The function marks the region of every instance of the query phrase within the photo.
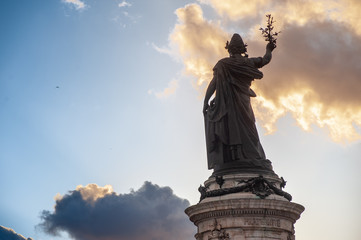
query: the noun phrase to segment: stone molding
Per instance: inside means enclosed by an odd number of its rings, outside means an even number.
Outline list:
[[[294,240],[294,224],[300,217],[305,208],[301,205],[284,200],[271,199],[249,198],[228,199],[218,200],[215,198],[210,198],[195,205],[191,206],[185,210],[190,219],[197,227],[198,231],[195,237],[198,240],[245,240],[249,239],[256,240],[271,240],[275,239],[282,240]]]
[[[196,224],[200,221],[207,219],[215,218],[220,217],[235,217],[239,216],[244,217],[250,216],[273,217],[278,217],[282,218],[287,219],[294,223],[299,218],[301,213],[304,211],[304,207],[298,204],[284,201],[264,199],[250,199],[244,200],[230,199],[228,200],[223,200],[204,203],[200,203],[196,205],[190,207],[185,210],[186,214],[190,217],[190,220]]]
[[[295,236],[294,225],[304,210],[304,207],[296,203],[291,202],[291,195],[283,191],[286,181],[274,174],[260,175],[253,173],[236,173],[238,174],[215,175],[210,176],[199,189],[202,198],[198,204],[188,207],[185,212],[193,223],[197,226],[196,240],[294,240]]]

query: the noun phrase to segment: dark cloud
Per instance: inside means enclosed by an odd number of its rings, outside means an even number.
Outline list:
[[[18,234],[12,229],[1,226],[0,227],[0,240],[32,240],[32,238],[26,238],[19,234]]]
[[[53,212],[47,211],[43,211],[41,215],[42,223],[38,225],[47,233],[53,235],[57,235],[64,231],[70,234],[74,239],[81,240],[120,240],[124,239],[141,240],[167,240],[192,239],[195,232],[194,227],[188,219],[184,212],[185,208],[189,207],[189,202],[174,195],[172,189],[168,187],[160,187],[149,182],[145,182],[141,188],[128,194],[117,194],[113,192],[97,198],[90,201],[89,196],[85,197],[83,196],[80,188],[70,192],[56,201],[55,209]],[[94,191],[94,183],[92,187]]]

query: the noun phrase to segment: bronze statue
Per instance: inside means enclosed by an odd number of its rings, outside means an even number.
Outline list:
[[[245,171],[258,173],[267,172],[273,172],[271,162],[267,160],[263,149],[261,145],[256,127],[254,114],[251,106],[250,97],[256,97],[255,92],[250,88],[251,82],[255,79],[260,79],[264,76],[258,69],[269,63],[272,57],[272,51],[276,47],[275,42],[269,41],[266,48],[266,52],[263,57],[249,58],[247,54],[247,46],[243,41],[239,34],[234,34],[230,42],[227,41],[226,47],[230,56],[219,61],[213,69],[214,75],[207,89],[205,97],[203,110],[205,121],[208,167],[210,169],[214,169],[214,175],[221,175],[224,173],[232,173]],[[215,97],[209,102],[210,98],[215,92]]]

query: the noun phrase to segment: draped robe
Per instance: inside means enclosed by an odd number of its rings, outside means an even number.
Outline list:
[[[211,169],[228,162],[244,162],[240,165],[252,168],[257,167],[269,169],[271,167],[266,164],[267,160],[263,149],[260,143],[258,133],[256,128],[254,115],[249,98],[257,96],[250,87],[251,83],[254,79],[261,79],[263,76],[262,72],[257,69],[262,66],[262,58],[249,58],[238,56],[240,57],[231,57],[222,59],[214,66],[214,77],[216,93],[205,115],[206,140],[207,146],[208,168]]]

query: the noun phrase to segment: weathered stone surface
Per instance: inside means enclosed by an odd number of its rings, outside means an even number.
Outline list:
[[[215,197],[209,197],[204,199],[199,203],[186,209],[186,213],[190,219],[198,228],[198,233],[195,235],[197,240],[219,239],[244,240],[250,239],[255,240],[272,240],[276,239],[283,240],[289,240],[294,239],[294,224],[304,210],[303,206],[289,201],[285,198],[276,194],[272,194],[263,199],[252,193],[248,192],[241,192]],[[223,181],[222,188],[231,188],[238,184],[239,180],[255,177],[253,174],[236,174],[223,176]],[[205,183],[208,192],[221,187],[216,181],[216,177],[210,177]],[[276,175],[264,177],[280,188],[281,181]],[[218,234],[220,235],[217,239]]]

